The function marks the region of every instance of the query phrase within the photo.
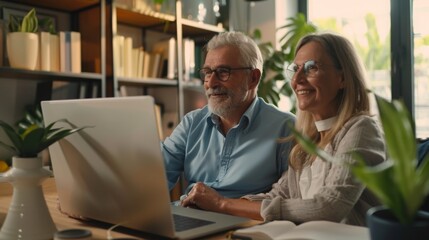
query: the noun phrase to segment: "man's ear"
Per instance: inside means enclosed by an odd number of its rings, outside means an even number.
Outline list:
[[[252,80],[250,84],[250,85],[252,88],[256,88],[259,82],[260,80],[261,82],[261,71],[258,69],[254,69],[250,71],[252,71],[251,78],[252,76]]]

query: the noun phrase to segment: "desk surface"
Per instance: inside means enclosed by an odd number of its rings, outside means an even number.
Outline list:
[[[73,228],[78,228],[87,229],[91,231],[94,239],[107,239],[107,231],[110,226],[105,224],[84,222],[69,217],[61,213],[58,208],[58,205],[56,189],[54,178],[50,178],[43,182],[43,188],[45,199],[54,222],[58,230],[68,229]],[[0,223],[4,222],[9,206],[11,199],[13,188],[10,184],[6,183],[0,183]],[[111,233],[112,237],[117,238],[127,238],[142,239],[142,237],[125,231],[118,232],[113,230]],[[204,239],[225,239],[227,234],[228,233],[224,232]],[[258,221],[253,221],[249,225],[254,225],[258,223]]]

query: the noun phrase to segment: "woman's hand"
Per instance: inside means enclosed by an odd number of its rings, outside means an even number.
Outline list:
[[[202,183],[203,182],[197,182],[193,187],[186,198],[182,200],[181,205],[185,207],[193,207],[211,211],[220,212],[225,198],[218,193],[218,192]]]

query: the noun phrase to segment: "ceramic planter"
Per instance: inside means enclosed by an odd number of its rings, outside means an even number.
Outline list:
[[[41,240],[44,239],[52,239],[54,234],[57,230],[49,211],[44,197],[41,185],[43,181],[52,175],[52,172],[44,168],[43,169],[42,158],[23,158],[13,157],[12,168],[1,176],[0,180],[4,182],[10,182],[13,186],[13,196],[4,222],[1,228],[0,235],[0,240],[23,239]]]
[[[12,32],[7,34],[7,51],[9,62],[11,67],[31,70],[35,70],[37,64],[38,56],[39,38],[36,33],[20,32]]]
[[[429,213],[421,211],[417,214],[415,221],[411,224],[406,225],[402,224],[396,219],[391,211],[385,207],[381,206],[377,206],[379,207],[374,207],[368,210],[367,217],[367,225],[370,231],[370,235],[372,240],[402,240],[406,239],[419,240],[425,240],[429,239]]]

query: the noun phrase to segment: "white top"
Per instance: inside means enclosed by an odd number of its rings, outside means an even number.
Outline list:
[[[304,167],[301,174],[300,178],[299,183],[302,199],[313,199],[313,197],[320,189],[324,184],[324,176],[326,175],[325,170],[327,169],[325,166],[326,162],[317,157],[314,162],[309,166]]]
[[[325,166],[326,162],[322,161],[320,158],[316,158],[314,162],[309,166],[304,167],[300,178],[299,183],[301,194],[303,199],[312,199],[319,189],[324,185],[324,181],[323,177],[325,174]],[[337,119],[337,116],[335,116],[330,118],[318,121],[315,122],[316,127],[319,132],[327,130],[331,128],[334,123]]]

